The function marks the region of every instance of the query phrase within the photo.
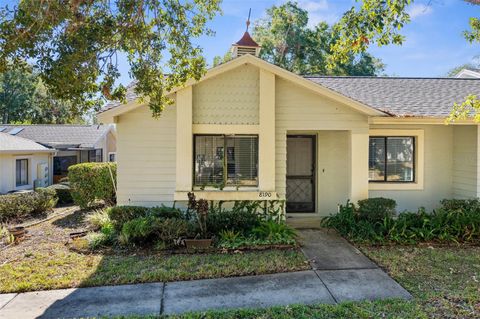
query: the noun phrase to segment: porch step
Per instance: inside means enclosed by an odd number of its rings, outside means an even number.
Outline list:
[[[320,224],[322,217],[318,216],[304,217],[295,217],[287,216],[287,217],[286,221],[288,225],[296,229],[319,229],[321,228]]]

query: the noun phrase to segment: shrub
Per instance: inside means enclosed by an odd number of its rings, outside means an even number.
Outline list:
[[[463,209],[458,207],[457,202],[454,206],[443,205],[451,209],[442,208],[429,213],[422,209],[415,213],[408,212],[402,213],[395,219],[390,216],[384,217],[382,221],[374,221],[367,219],[363,219],[355,212],[355,208],[353,204],[347,202],[347,205],[341,205],[338,213],[325,218],[322,222],[323,226],[336,229],[341,235],[353,241],[360,242],[377,243],[394,242],[406,244],[412,244],[427,241],[454,242],[480,242],[480,213],[470,205],[468,209]]]
[[[92,250],[96,250],[103,247],[107,247],[111,245],[112,241],[112,237],[110,235],[100,232],[93,232],[87,234],[86,239],[88,243],[88,247]]]
[[[207,228],[211,233],[216,235],[220,234],[220,232],[228,230],[245,234],[249,233],[252,229],[260,225],[261,217],[253,211],[247,210],[241,210],[233,211],[221,210],[212,212],[208,215],[207,222]]]
[[[73,203],[73,198],[71,192],[70,186],[66,184],[54,184],[52,185],[47,187],[47,189],[53,189],[56,193],[56,195],[58,199],[58,204],[69,204]]]
[[[86,217],[86,221],[91,225],[94,230],[98,230],[108,226],[111,225],[113,228],[113,225],[107,212],[107,210],[97,210],[92,213],[88,214]]]
[[[107,213],[117,231],[121,230],[124,224],[134,219],[147,216],[148,208],[140,206],[115,206],[107,209]]]
[[[57,199],[54,191],[42,188],[38,188],[36,191],[4,195],[0,195],[0,222],[6,222],[13,219],[21,219],[31,215],[45,212],[51,210],[56,205]]]
[[[75,165],[69,167],[68,172],[68,177],[70,184],[72,196],[75,203],[81,207],[84,208],[88,207],[98,200],[103,200],[107,205],[111,205],[115,204],[116,198],[115,190],[116,172],[116,163],[83,163]]]
[[[183,217],[182,211],[176,208],[164,206],[163,205],[161,206],[148,208],[148,214],[151,215],[162,218],[175,218],[179,219]]]
[[[143,217],[139,217],[129,221],[124,224],[121,231],[122,243],[130,243],[144,245],[151,244],[159,240],[163,242],[165,247],[168,247],[176,244],[176,240],[186,235],[188,230],[188,222],[184,220],[175,218],[161,218],[150,215]]]
[[[447,210],[469,210],[480,211],[480,201],[477,199],[444,199],[440,202],[442,206],[441,208]]]
[[[261,239],[271,240],[278,239],[293,239],[295,236],[295,230],[289,226],[285,223],[278,223],[269,219],[268,221],[262,221],[259,226],[255,227],[252,232],[256,236]]]
[[[395,200],[381,197],[376,198],[370,198],[363,200],[358,201],[358,213],[360,218],[368,220],[374,222],[378,221],[382,221],[386,217],[393,217],[395,214],[396,203]]]

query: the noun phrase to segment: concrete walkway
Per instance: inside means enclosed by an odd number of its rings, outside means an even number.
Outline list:
[[[411,298],[410,294],[367,258],[347,242],[334,233],[315,230],[301,230],[300,235],[304,244],[303,251],[310,260],[315,270],[267,275],[162,283],[157,283],[57,290],[0,295],[0,318],[67,318],[132,315],[167,314],[176,314],[193,311],[201,311],[215,309],[254,308],[295,304],[336,303],[351,300],[369,300],[387,298]]]

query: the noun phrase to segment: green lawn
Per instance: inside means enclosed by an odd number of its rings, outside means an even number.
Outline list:
[[[77,212],[68,216],[57,218],[29,229],[29,238],[17,245],[4,248],[0,253],[0,293],[92,286],[136,283],[160,281],[170,281],[261,274],[309,269],[309,265],[302,253],[297,250],[272,250],[242,253],[216,253],[185,255],[166,255],[152,251],[124,252],[111,251],[107,254],[95,253],[80,253],[69,249],[65,244],[68,240],[69,232],[83,230],[85,213]]]
[[[425,247],[360,247],[363,251],[383,267],[398,281],[416,297],[412,301],[390,300],[371,302],[353,302],[336,305],[324,305],[277,307],[265,309],[199,313],[170,317],[179,319],[196,318],[229,318],[234,319],[247,318],[278,319],[317,318],[463,318],[480,318],[480,247],[437,247],[433,248]]]

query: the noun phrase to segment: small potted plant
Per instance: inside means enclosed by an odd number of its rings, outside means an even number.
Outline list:
[[[207,221],[209,206],[207,201],[203,199],[196,200],[194,193],[190,192],[188,194],[188,209],[195,212],[200,232],[192,239],[185,239],[185,242],[187,249],[206,249],[210,247],[212,243],[212,238],[207,238]]]

